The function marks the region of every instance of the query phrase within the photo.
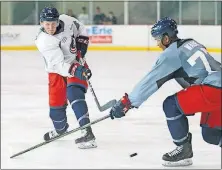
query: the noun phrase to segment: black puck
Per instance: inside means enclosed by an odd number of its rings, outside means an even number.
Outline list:
[[[129,156],[132,157],[133,157],[137,155],[137,153],[134,153]]]

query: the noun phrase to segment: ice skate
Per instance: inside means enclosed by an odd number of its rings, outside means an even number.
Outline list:
[[[165,154],[164,154],[162,158],[164,162],[163,163],[164,166],[171,167],[184,166],[188,166],[193,164],[192,160],[193,154],[191,140],[192,140],[192,136],[190,132],[188,135],[188,142],[184,144],[177,147],[172,151]]]
[[[69,126],[68,123],[62,132],[61,130],[60,134],[58,131],[54,130],[50,131],[45,134],[43,138],[44,138],[45,142],[46,141],[52,140],[51,139],[56,137],[66,132]]]
[[[82,149],[86,149],[95,148],[97,147],[97,145],[95,141],[96,138],[95,137],[92,131],[91,127],[89,127],[87,128],[83,130],[82,129],[83,136],[79,138],[76,139],[75,142],[78,146],[78,148]]]

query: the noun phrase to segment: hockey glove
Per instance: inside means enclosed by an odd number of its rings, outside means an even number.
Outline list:
[[[122,97],[112,108],[110,112],[110,115],[111,119],[117,118],[121,118],[121,117],[125,116],[125,115],[128,111],[129,110],[134,107],[132,106],[127,93],[124,94],[126,95]]]
[[[81,65],[78,63],[73,63],[70,68],[69,71],[69,73],[73,76],[78,78],[82,80],[90,79],[92,75],[92,73],[90,69],[86,67]]]
[[[80,34],[80,36],[76,38],[76,47],[78,51],[81,51],[81,54],[84,59],[85,54],[86,54],[89,42],[89,37],[85,36],[81,36]]]

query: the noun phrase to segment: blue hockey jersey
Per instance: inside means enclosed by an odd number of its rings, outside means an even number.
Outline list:
[[[214,59],[207,51],[203,45],[192,39],[179,39],[172,43],[169,47],[164,50],[157,60],[151,71],[134,87],[133,91],[129,94],[129,98],[133,107],[138,107],[163,85],[167,81],[175,78],[176,80],[183,79],[183,81],[190,85],[197,84],[205,84],[221,88],[221,64]],[[184,86],[181,84],[182,88]]]

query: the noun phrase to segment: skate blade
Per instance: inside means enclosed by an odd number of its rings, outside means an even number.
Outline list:
[[[97,146],[96,142],[94,141],[96,140],[94,140],[86,142],[78,143],[78,148],[81,149],[87,149],[96,148]]]
[[[164,161],[162,165],[168,167],[172,167],[187,166],[194,164],[193,163],[191,158],[189,158],[187,159],[181,160],[176,162]]]

